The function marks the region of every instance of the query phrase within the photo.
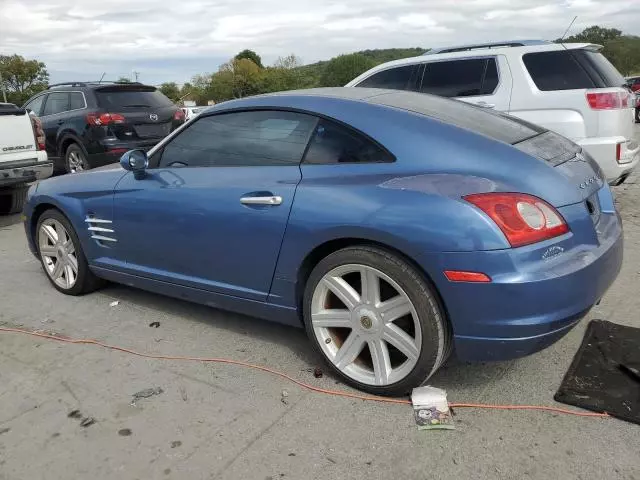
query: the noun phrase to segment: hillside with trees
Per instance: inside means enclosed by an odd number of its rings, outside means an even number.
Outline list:
[[[403,48],[375,49],[340,55],[326,61],[303,65],[299,57],[292,55],[278,58],[274,64],[265,66],[259,54],[246,48],[218,68],[217,72],[199,74],[180,87],[174,82],[163,83],[160,88],[168,97],[177,102],[183,99],[193,100],[200,105],[206,105],[209,100],[218,102],[250,95],[293,89],[343,85],[360,74],[376,65],[393,60],[421,55],[429,49],[419,47]],[[617,29],[592,26],[579,33],[565,38],[563,42],[581,42],[604,45],[603,54],[626,76],[640,72],[640,37],[626,34]],[[0,56],[0,71],[8,101],[19,104],[47,86],[49,77],[44,63],[24,58],[18,55]]]

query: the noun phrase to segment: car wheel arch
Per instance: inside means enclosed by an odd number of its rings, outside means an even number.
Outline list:
[[[39,220],[44,213],[49,210],[55,210],[61,213],[66,218],[68,218],[62,210],[56,205],[52,203],[44,202],[35,206],[31,215],[31,219],[29,227],[30,234],[35,244],[37,244],[36,231]]]
[[[82,140],[75,135],[70,133],[66,133],[61,136],[59,141],[58,156],[63,157],[66,155],[67,148],[72,144],[76,143],[86,156],[87,152],[82,142]]]
[[[399,257],[412,266],[419,272],[435,293],[446,320],[452,328],[445,302],[444,301],[437,286],[429,273],[410,256],[402,251],[385,243],[368,239],[367,238],[336,238],[320,244],[307,253],[300,266],[297,272],[295,292],[296,298],[296,306],[300,315],[301,322],[305,323],[302,315],[304,294],[307,282],[314,268],[322,259],[335,252],[348,247],[371,247],[379,249],[395,255]]]

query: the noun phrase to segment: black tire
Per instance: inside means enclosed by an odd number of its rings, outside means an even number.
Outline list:
[[[22,212],[29,187],[29,185],[18,185],[20,186],[11,187],[5,190],[0,190],[0,214],[13,214]]]
[[[635,111],[635,119],[636,123],[640,123],[640,108],[636,108]]]
[[[77,172],[88,170],[90,167],[88,163],[86,155],[83,149],[76,143],[71,143],[67,148],[65,152],[65,169],[67,173],[79,173]]]
[[[42,213],[39,218],[35,234],[35,242],[39,257],[45,274],[53,286],[60,292],[68,295],[77,296],[92,292],[101,287],[107,282],[95,276],[89,267],[76,232],[69,221],[59,210],[54,209],[50,209]],[[40,232],[42,224],[49,219],[53,219],[58,221],[66,230],[74,245],[78,268],[77,277],[74,285],[68,289],[60,287],[51,277],[47,271],[42,255],[40,253]]]
[[[322,259],[312,271],[305,287],[303,306],[305,329],[315,349],[327,362],[335,373],[349,384],[359,389],[376,395],[395,396],[405,395],[413,389],[425,383],[445,362],[452,349],[451,330],[434,288],[424,276],[400,256],[379,248],[364,246],[354,246],[337,251]],[[354,380],[342,372],[327,358],[319,344],[312,325],[311,318],[312,298],[316,287],[326,273],[340,265],[359,264],[375,268],[394,280],[404,291],[415,308],[422,331],[422,344],[416,366],[402,379],[395,383],[383,386],[364,384]]]

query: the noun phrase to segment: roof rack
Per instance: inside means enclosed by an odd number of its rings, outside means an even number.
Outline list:
[[[48,89],[51,89],[55,87],[67,86],[72,87],[84,87],[96,85],[144,85],[139,82],[132,82],[110,81],[89,81],[85,82],[65,82],[48,85]]]
[[[422,55],[427,55],[458,52],[468,51],[478,49],[504,48],[505,47],[516,47],[551,44],[552,42],[544,40],[514,40],[512,41],[505,41],[488,43],[457,46],[440,48],[430,50]]]
[[[64,86],[79,87],[84,87],[88,85],[84,82],[61,82],[63,83],[58,83],[49,85],[48,88],[49,89],[56,87]]]

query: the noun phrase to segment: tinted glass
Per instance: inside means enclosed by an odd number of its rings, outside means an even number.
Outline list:
[[[602,87],[619,87],[624,85],[625,81],[624,77],[617,70],[601,53],[587,50],[576,50],[572,52],[579,60],[583,59],[591,65],[603,82]]]
[[[426,63],[421,88],[421,92],[447,97],[459,97],[485,95],[493,93],[498,83],[498,75],[495,59],[467,59],[450,61]]]
[[[350,163],[368,163],[389,162],[393,161],[393,157],[373,142],[364,136],[348,128],[322,118],[319,122],[304,159],[304,163],[317,164]]]
[[[395,89],[403,90],[409,88],[413,70],[418,67],[414,65],[393,68],[374,74],[357,85],[359,87]]]
[[[70,95],[70,109],[73,110],[78,109],[82,109],[86,107],[84,97],[82,93],[78,92],[71,92]]]
[[[315,117],[298,113],[275,111],[253,111],[222,114],[196,119],[192,125],[165,146],[160,162],[160,166],[170,166],[177,162],[190,167],[217,166],[254,166],[299,164],[308,140],[316,124]]]
[[[25,105],[24,108],[29,109],[35,113],[33,114],[40,115],[41,113],[42,108],[46,95],[40,95],[40,96],[34,99],[30,102]]]
[[[43,116],[51,115],[64,112],[69,110],[69,94],[64,92],[55,92],[48,95],[44,109]]]
[[[555,51],[531,53],[523,55],[523,61],[532,79],[539,90],[544,91],[563,90],[593,88],[597,86],[587,72],[574,57],[570,51],[566,50]]]
[[[125,108],[157,108],[170,106],[174,104],[161,92],[157,90],[143,89],[138,90],[129,88],[125,89],[121,88],[109,88],[97,90],[95,92],[99,106],[106,109],[111,110]]]
[[[385,105],[418,113],[455,126],[490,137],[496,140],[511,144],[517,143],[545,131],[543,128],[528,123],[514,117],[507,116],[469,105],[461,101],[452,100],[436,96],[415,94],[408,92],[389,92],[368,99],[370,103]]]

